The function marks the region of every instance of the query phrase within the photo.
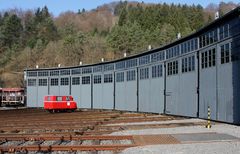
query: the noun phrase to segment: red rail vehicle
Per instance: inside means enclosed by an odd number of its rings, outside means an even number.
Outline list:
[[[72,111],[72,112],[77,109],[77,103],[74,101],[72,96],[45,96],[44,99],[44,109],[49,111],[51,113],[62,111]]]
[[[25,104],[25,99],[24,88],[3,88],[0,90],[1,92],[1,106],[24,106]]]

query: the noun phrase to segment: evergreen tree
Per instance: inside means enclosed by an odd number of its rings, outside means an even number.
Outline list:
[[[80,15],[82,13],[80,9],[78,9],[78,13],[76,13]]]
[[[3,47],[4,43],[3,38],[4,40],[4,37],[2,33],[2,29],[3,19],[1,12],[0,15],[0,54],[1,52],[1,48]]]
[[[49,41],[58,39],[58,35],[56,26],[55,26],[51,16],[50,15],[50,14],[47,7],[45,5],[45,7],[41,9],[39,8],[36,10],[35,15],[31,20],[29,20],[26,26],[26,30],[29,37],[28,43],[28,47],[29,45],[32,49],[36,44],[38,42],[43,42],[41,43],[43,46],[47,45],[47,44]]]
[[[1,30],[3,45],[10,47],[12,47],[13,44],[19,44],[20,42],[20,36],[21,38],[23,28],[21,24],[21,19],[19,18],[14,14],[15,15],[8,16],[10,15],[4,16],[4,20],[2,26],[1,25]]]
[[[193,17],[191,19],[192,26],[191,28],[195,30],[201,28],[204,24],[203,8],[201,5],[197,5],[196,7],[193,7]]]
[[[132,23],[136,22],[140,24],[141,26],[143,22],[143,20],[145,20],[143,16],[142,16],[144,13],[144,11],[141,5],[140,5],[138,2],[137,7],[130,7],[129,5],[128,12],[128,22]]]
[[[121,26],[122,26],[127,23],[127,9],[125,8],[124,7],[121,11],[119,18],[118,25]]]
[[[213,19],[211,15],[210,16],[209,14],[207,23],[209,23],[213,21]]]
[[[0,27],[3,23],[3,18],[1,12],[0,15]]]
[[[121,0],[116,6],[114,10],[114,15],[119,16],[122,11],[122,9],[126,8],[127,6],[127,1],[122,2]]]
[[[175,37],[176,39],[176,34],[174,26],[170,25],[172,24],[164,23],[161,29],[159,37],[160,38],[160,42],[164,44],[170,43],[173,39],[174,40]]]
[[[83,7],[82,12],[83,13],[87,12],[86,11]]]
[[[219,15],[220,17],[224,15],[224,12],[223,7],[227,4],[224,2],[220,2],[219,7],[219,11],[218,9]]]
[[[161,4],[144,7],[139,3],[135,6],[126,4],[124,8],[123,2],[120,2],[121,10],[119,17],[118,25],[115,26],[110,33],[107,39],[108,44],[114,51],[118,50],[128,52],[134,52],[140,49],[146,49],[146,46],[149,44],[156,46],[160,46],[173,41],[176,37],[177,33],[181,33],[182,36],[185,36],[189,34],[193,31],[200,28],[204,24],[203,12],[203,8],[199,5],[195,6],[179,5],[175,5],[173,4],[169,5],[165,3]],[[139,32],[142,36],[136,35],[139,33],[134,33],[130,30],[135,30]]]
[[[3,21],[7,18],[9,17],[9,13],[7,12],[5,12],[3,17]]]
[[[134,24],[129,23],[122,26],[118,26],[120,25],[114,27],[108,37],[107,40],[110,46],[113,50],[113,51],[118,52],[116,51],[131,53],[141,50],[143,48],[144,40],[144,33],[141,29],[141,27],[137,22],[133,23]]]

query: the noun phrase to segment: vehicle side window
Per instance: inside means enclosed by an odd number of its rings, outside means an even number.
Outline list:
[[[66,98],[66,101],[70,101],[70,97],[68,95]]]
[[[61,96],[57,96],[57,100],[56,98],[57,101],[62,101],[62,97]]]
[[[47,98],[47,101],[50,101],[51,99],[49,95]]]

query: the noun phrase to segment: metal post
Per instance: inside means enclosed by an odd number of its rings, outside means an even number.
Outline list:
[[[210,129],[211,127],[211,123],[210,119],[211,113],[210,107],[208,105],[208,119],[207,123],[206,128]]]

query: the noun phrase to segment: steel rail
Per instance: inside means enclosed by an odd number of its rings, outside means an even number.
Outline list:
[[[94,136],[71,136],[73,135],[65,136],[56,136],[52,135],[46,136],[28,135],[24,136],[25,135],[20,136],[12,135],[13,136],[6,135],[8,136],[2,135],[0,135],[0,141],[54,141],[58,140],[65,141],[71,141],[88,140],[133,140],[133,136],[131,135],[112,136],[108,135]]]
[[[148,123],[142,124],[134,124],[126,125],[128,124],[123,125],[125,124],[107,125],[101,125],[95,126],[95,130],[102,129],[124,129],[124,130],[132,128],[145,128],[145,127],[149,128],[153,128],[158,127],[156,128],[167,127],[179,127],[186,126],[203,125],[207,123],[205,122],[184,122],[180,123],[166,123],[146,124]]]
[[[113,144],[111,145],[74,145],[70,146],[62,145],[52,145],[46,146],[38,145],[20,146],[14,146],[4,147],[0,147],[0,152],[11,152],[11,153],[19,151],[21,152],[34,151],[45,151],[49,152],[54,151],[66,151],[70,152],[77,151],[119,151],[128,148],[138,146],[134,144],[127,144],[123,145],[119,144]]]

